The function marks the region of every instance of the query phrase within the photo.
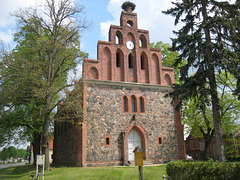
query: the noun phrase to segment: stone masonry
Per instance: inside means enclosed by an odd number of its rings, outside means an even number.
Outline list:
[[[86,164],[93,165],[97,162],[101,162],[105,165],[109,162],[121,163],[123,156],[123,152],[124,148],[123,145],[122,132],[128,127],[132,120],[133,115],[135,115],[138,123],[144,128],[146,132],[148,149],[147,160],[157,163],[177,159],[179,155],[176,136],[176,128],[174,114],[174,108],[171,102],[171,98],[165,98],[164,95],[173,90],[169,87],[147,86],[143,87],[142,85],[111,83],[102,83],[91,81],[89,81],[87,88],[87,132],[87,153]],[[122,97],[125,95],[129,96],[133,94],[137,97],[143,96],[146,100],[146,113],[122,113],[121,103],[122,105]],[[104,146],[104,136],[111,136],[111,146]],[[158,145],[158,137],[163,136],[163,144]]]
[[[109,31],[109,41],[98,41],[97,50],[97,59],[84,59],[83,64],[83,76],[80,82],[75,83],[80,85],[80,89],[75,87],[72,93],[69,94],[66,102],[59,104],[57,116],[55,116],[54,135],[54,146],[53,163],[57,165],[86,166],[126,165],[134,159],[132,152],[134,148],[139,146],[142,150],[144,160],[154,163],[160,163],[185,157],[185,149],[183,135],[183,129],[180,111],[175,109],[179,100],[164,96],[174,91],[171,85],[175,83],[174,72],[174,68],[162,67],[161,53],[161,49],[154,49],[150,47],[149,36],[149,31],[138,29],[137,20],[137,14],[133,12],[135,5],[129,2],[125,2],[122,7],[123,9],[120,19],[120,26],[111,25]],[[68,108],[69,101],[74,103],[74,109]],[[81,109],[79,116],[73,116]],[[74,97],[78,98],[75,104]]]

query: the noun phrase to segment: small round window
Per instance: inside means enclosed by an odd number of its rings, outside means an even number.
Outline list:
[[[133,26],[133,21],[129,20],[127,22],[128,27],[129,26]]]

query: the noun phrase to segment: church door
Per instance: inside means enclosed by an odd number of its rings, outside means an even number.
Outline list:
[[[128,136],[128,159],[129,161],[133,161],[134,159],[134,155],[133,151],[135,148],[139,146],[141,149],[141,139],[139,133],[134,129],[132,129]]]

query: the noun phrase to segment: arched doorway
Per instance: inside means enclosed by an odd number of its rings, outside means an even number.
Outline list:
[[[136,130],[137,129],[132,129],[128,136],[128,159],[129,161],[133,161],[134,159],[134,154],[133,152],[135,148],[139,146],[141,149],[141,138],[139,134]]]

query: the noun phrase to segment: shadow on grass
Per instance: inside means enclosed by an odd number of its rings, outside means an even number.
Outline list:
[[[29,176],[30,178],[31,174],[35,173],[35,167],[32,165],[23,165],[24,166],[7,167],[9,168],[0,169],[0,179],[4,179],[19,178],[26,176],[30,175]]]

